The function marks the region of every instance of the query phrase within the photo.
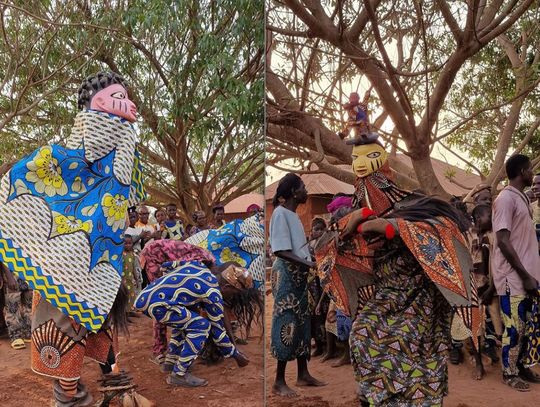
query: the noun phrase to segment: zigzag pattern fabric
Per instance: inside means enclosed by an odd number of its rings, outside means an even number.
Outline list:
[[[121,235],[124,229],[130,191],[136,199],[144,193],[139,164],[134,175],[134,166],[137,137],[130,123],[116,116],[94,111],[85,111],[77,114],[73,133],[67,143],[71,148],[54,145],[41,147],[17,163],[0,181],[0,260],[35,290],[51,304],[92,332],[97,332],[104,322],[112,306],[120,285],[123,270],[122,261],[123,241]]]

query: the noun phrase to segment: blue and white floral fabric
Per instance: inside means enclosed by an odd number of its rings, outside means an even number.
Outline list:
[[[253,277],[255,287],[264,290],[264,271],[265,241],[264,228],[259,221],[259,215],[255,215],[245,220],[235,220],[224,225],[218,229],[204,230],[188,238],[185,242],[193,244],[206,249],[211,252],[214,256],[218,265],[229,262],[235,262],[249,271]]]
[[[136,153],[137,137],[130,123],[116,116],[94,111],[84,111],[77,115],[72,135],[66,146],[52,145],[41,147],[14,165],[0,182],[0,260],[57,308],[91,331],[98,331],[110,311],[120,285],[123,269],[123,243],[122,234],[125,228],[128,207],[144,198],[141,167]]]

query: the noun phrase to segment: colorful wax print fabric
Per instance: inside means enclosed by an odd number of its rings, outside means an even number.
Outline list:
[[[274,262],[272,270],[272,291],[274,298],[271,331],[271,353],[278,361],[290,361],[300,357],[310,358],[311,333],[310,328],[310,315],[308,301],[307,279],[309,271],[308,267],[301,267],[277,257]]]
[[[352,205],[356,210],[363,206],[367,206],[374,210],[379,217],[385,214],[394,208],[395,204],[412,193],[399,189],[393,181],[392,173],[389,164],[385,163],[380,169],[365,177],[357,177],[355,184],[355,192],[353,196]]]
[[[533,298],[532,303],[531,316],[527,319],[526,328],[526,333],[527,337],[526,339],[525,354],[523,362],[525,367],[531,367],[540,363],[540,291],[538,296]]]
[[[255,287],[262,289],[264,288],[264,271],[265,241],[264,228],[259,222],[259,216],[255,215],[245,220],[235,220],[224,225],[218,229],[204,230],[186,239],[186,242],[192,244],[205,248],[213,254],[216,260],[217,265],[229,262],[236,262],[242,267],[247,269],[253,276]]]
[[[133,252],[123,252],[123,271],[122,280],[126,287],[128,291],[128,302],[131,308],[134,305],[135,299],[138,295],[141,289],[142,285],[142,279],[141,268],[138,256]]]
[[[445,298],[455,308],[458,315],[462,318],[467,329],[471,332],[478,332],[481,320],[478,305],[477,293],[472,273],[472,260],[463,235],[454,223],[442,217],[428,222],[411,222],[400,219],[391,221],[399,231],[400,238],[418,261],[427,277],[434,282]],[[374,253],[381,247],[382,239],[370,244],[359,234],[347,242],[337,241],[338,231],[329,231],[320,241],[315,251],[321,283],[339,308],[345,315],[352,316],[372,294],[374,281],[373,270]],[[343,230],[349,217],[347,216],[339,221],[339,228]]]
[[[352,326],[350,343],[353,365],[361,396],[372,405],[399,406],[433,406],[442,405],[442,400],[448,389],[446,355],[450,339],[450,328],[451,308],[435,285],[426,275],[416,259],[398,237],[376,252],[377,259],[374,264],[375,290],[373,295],[360,310]]]
[[[166,358],[167,362],[175,364],[174,372],[181,375],[185,374],[187,370],[202,349],[206,340],[211,337],[224,357],[233,356],[237,350],[226,333],[223,321],[224,317],[224,305],[217,278],[201,263],[194,261],[175,266],[162,277],[158,279],[143,289],[136,300],[135,307],[157,322],[172,328],[172,333]],[[202,317],[199,311],[204,311],[206,317]]]
[[[16,290],[11,290],[6,288],[5,297],[5,320],[8,330],[9,337],[11,341],[18,339],[30,339],[31,321],[32,291],[28,289],[27,283],[21,279],[17,279],[18,287]],[[0,273],[0,279],[2,278]]]
[[[528,348],[527,337],[527,326],[531,310],[533,306],[532,299],[527,296],[519,295],[515,296],[505,295],[499,296],[501,312],[504,326],[503,331],[502,340],[501,359],[504,376],[514,376],[519,374],[518,366],[524,363],[533,364],[533,360],[526,361],[527,356],[532,355],[534,358],[534,353],[532,348]],[[535,322],[531,320],[531,323]]]
[[[35,290],[32,308],[31,367],[34,372],[45,376],[67,380],[75,380],[80,378],[85,358],[89,358],[103,364],[107,362],[110,353],[118,356],[118,338],[113,329],[105,323],[97,333],[90,332],[83,326],[77,323],[42,298]]]
[[[137,137],[130,123],[119,117],[92,111],[84,111],[77,115],[73,131],[66,148],[55,144],[41,147],[14,165],[0,182],[0,260],[50,303],[90,331],[97,332],[104,322],[116,297],[122,277],[123,232],[125,228],[128,207],[144,197],[140,166],[136,153]]]

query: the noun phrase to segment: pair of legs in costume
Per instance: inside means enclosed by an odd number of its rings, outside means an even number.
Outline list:
[[[54,402],[56,407],[81,407],[91,405],[92,399],[85,386],[81,383],[80,378],[85,356],[99,362],[103,374],[100,383],[104,401],[129,391],[130,396],[143,398],[130,390],[135,387],[125,372],[119,372],[116,364],[117,346],[117,337],[112,329],[104,327],[96,333],[89,332],[50,304],[34,291],[32,326],[31,363],[34,372],[56,379],[53,388]]]
[[[31,333],[31,316],[32,292],[23,280],[17,278],[18,287],[14,291],[6,287],[5,298],[5,319],[12,348],[17,349],[25,349],[25,341],[29,341]]]
[[[170,384],[193,387],[204,386],[208,383],[206,380],[196,377],[189,372],[191,366],[202,350],[207,340],[211,338],[224,357],[237,357],[237,351],[222,326],[203,317],[196,310],[180,305],[173,306],[163,306],[149,307],[148,312],[149,316],[163,326],[170,326],[172,330],[167,354],[161,368],[165,372],[172,372],[166,381]]]

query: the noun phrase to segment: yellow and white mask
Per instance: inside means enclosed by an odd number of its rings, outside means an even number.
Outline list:
[[[353,172],[359,177],[365,177],[375,172],[383,166],[387,160],[388,154],[382,146],[376,143],[371,143],[369,144],[357,145],[353,146],[352,155],[353,162],[352,163]]]

